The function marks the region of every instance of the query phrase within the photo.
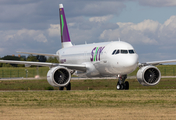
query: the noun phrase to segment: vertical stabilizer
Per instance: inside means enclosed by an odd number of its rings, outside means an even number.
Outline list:
[[[60,22],[60,26],[61,36],[62,48],[68,47],[72,46],[72,45],[69,34],[67,24],[65,15],[64,11],[63,4],[59,4],[59,8]]]

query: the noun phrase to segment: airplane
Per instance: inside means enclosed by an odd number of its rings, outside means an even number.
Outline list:
[[[78,76],[89,77],[89,78],[96,77],[109,77],[116,76],[118,79],[116,87],[117,90],[129,90],[129,83],[126,79],[128,74],[132,73],[138,66],[139,68],[137,75],[137,79],[140,84],[144,86],[153,86],[159,83],[161,78],[161,71],[155,66],[163,63],[167,63],[176,62],[176,60],[171,60],[157,61],[141,63],[138,62],[138,56],[133,47],[129,43],[121,41],[105,42],[88,44],[76,45],[72,45],[70,38],[64,11],[63,4],[59,4],[60,27],[62,48],[55,53],[57,54],[30,53],[32,52],[19,52],[17,53],[29,54],[49,56],[56,57],[60,63],[33,62],[27,61],[0,60],[0,63],[24,64],[27,66],[33,65],[40,66],[46,66],[51,67],[47,74],[47,80],[49,84],[55,87],[59,87],[59,90],[63,90],[65,86],[67,90],[71,90],[71,84],[70,82],[72,73],[76,73]]]

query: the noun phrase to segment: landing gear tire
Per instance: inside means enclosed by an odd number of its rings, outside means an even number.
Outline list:
[[[129,82],[127,81],[125,81],[127,77],[127,75],[122,75],[124,76],[118,75],[118,79],[117,86],[116,85],[117,90],[129,90]]]
[[[66,87],[65,85],[66,89],[67,90],[71,90],[71,83],[69,83]],[[59,90],[64,90],[64,87],[59,87]]]
[[[127,80],[124,84],[125,86],[125,90],[129,90],[129,82]]]
[[[118,82],[116,87],[118,91],[119,90],[123,90],[124,86],[123,84],[119,84],[119,82]]]
[[[71,83],[69,83],[66,87],[67,90],[71,90]]]
[[[59,87],[59,90],[63,90],[65,88],[63,87]]]
[[[119,84],[117,84],[117,88],[116,86],[117,90],[119,90],[121,89],[121,85]]]

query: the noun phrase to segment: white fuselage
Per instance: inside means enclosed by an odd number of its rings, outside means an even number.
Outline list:
[[[138,62],[138,55],[134,52],[134,48],[128,43],[120,41],[115,41],[117,42],[109,42],[90,44],[78,45],[61,49],[55,53],[59,55],[59,60],[61,63],[68,64],[85,64],[87,68],[87,72],[83,74],[85,74],[88,77],[102,77],[109,76],[124,75],[128,74],[132,72],[136,69]]]

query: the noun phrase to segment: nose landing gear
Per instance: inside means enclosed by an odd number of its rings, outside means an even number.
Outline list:
[[[129,82],[127,81],[125,81],[127,77],[127,75],[122,75],[124,76],[118,75],[118,79],[117,86],[116,85],[117,90],[129,90]]]

